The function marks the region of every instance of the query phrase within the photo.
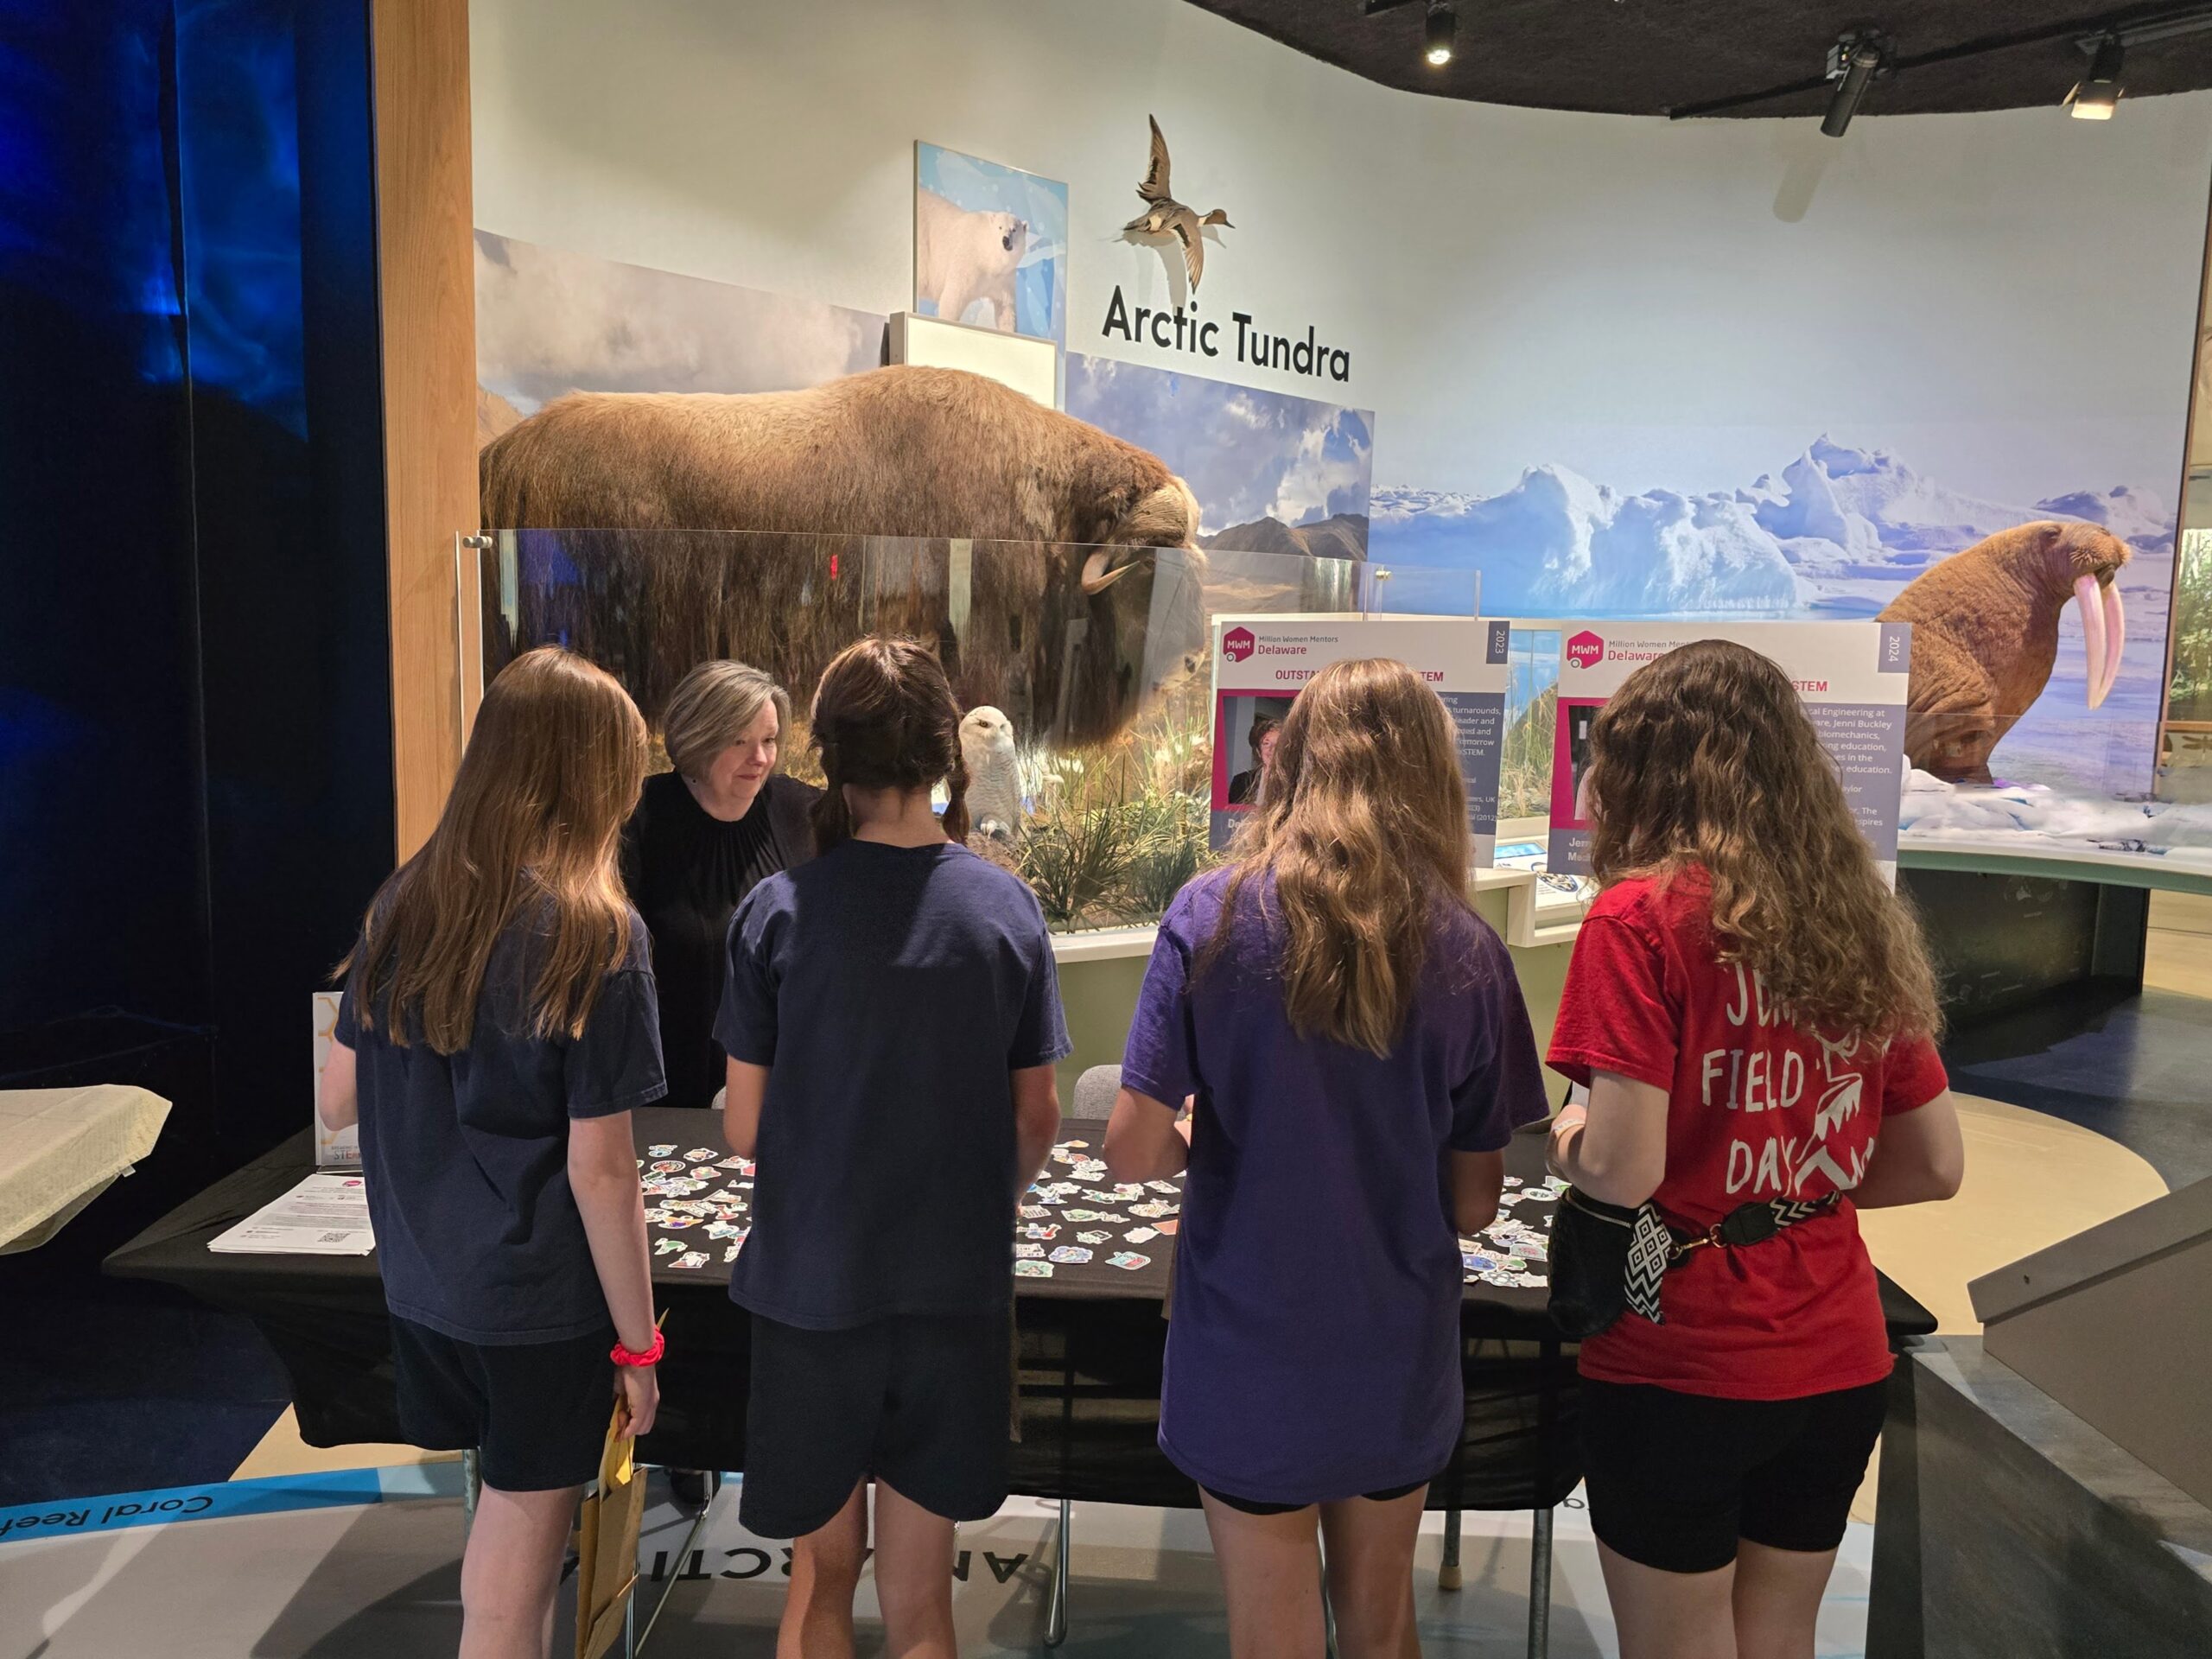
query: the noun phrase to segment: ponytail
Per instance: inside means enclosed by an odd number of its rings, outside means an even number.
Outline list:
[[[948,803],[941,819],[947,836],[956,842],[965,842],[970,830],[969,817],[964,798],[969,780],[963,757],[959,753],[956,741],[953,766],[947,774]]]
[[[942,666],[932,653],[912,640],[871,636],[842,651],[825,670],[816,691],[811,714],[811,739],[823,766],[826,788],[812,813],[818,849],[824,852],[851,836],[854,825],[842,788],[927,790],[944,780],[950,798],[941,821],[949,838],[964,842],[970,826],[964,798],[969,781],[959,744],[960,712]]]
[[[842,791],[843,778],[837,762],[837,748],[834,743],[823,742],[818,728],[814,740],[824,773],[824,790],[810,809],[817,852],[823,853],[852,836],[853,818]]]

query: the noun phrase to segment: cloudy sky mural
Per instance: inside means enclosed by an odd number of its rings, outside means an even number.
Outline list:
[[[1374,418],[1370,412],[1135,364],[1072,353],[1066,357],[1065,404],[1068,412],[1158,454],[1187,481],[1202,506],[1202,531],[1207,535],[1268,517],[1294,528],[1341,514],[1364,515],[1369,512]]]

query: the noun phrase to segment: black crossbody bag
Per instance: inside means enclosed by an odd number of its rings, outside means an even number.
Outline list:
[[[1571,1187],[1562,1196],[1554,1219],[1549,1249],[1550,1317],[1564,1336],[1579,1340],[1599,1334],[1631,1310],[1656,1324],[1663,1323],[1660,1295],[1664,1275],[1696,1249],[1707,1247],[1739,1248],[1758,1243],[1789,1226],[1834,1209],[1840,1195],[1831,1193],[1814,1202],[1778,1198],[1745,1204],[1701,1234],[1671,1228],[1649,1200],[1633,1209],[1605,1203]]]

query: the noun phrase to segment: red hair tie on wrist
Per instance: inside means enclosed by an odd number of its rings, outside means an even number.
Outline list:
[[[612,1350],[610,1357],[617,1367],[641,1368],[657,1365],[663,1357],[665,1349],[664,1332],[657,1328],[650,1348],[643,1351],[631,1351],[618,1341]]]

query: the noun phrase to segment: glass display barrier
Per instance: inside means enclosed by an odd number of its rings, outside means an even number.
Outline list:
[[[2171,677],[2158,793],[2165,799],[2179,803],[2212,804],[2212,503],[2202,499],[2212,493],[2212,480],[2191,480],[2188,521],[2179,536]]]
[[[655,733],[669,692],[696,663],[724,657],[772,672],[792,693],[794,719],[782,751],[785,770],[818,779],[805,728],[806,706],[823,667],[844,646],[873,632],[906,635],[931,646],[944,664],[963,710],[990,705],[1005,714],[1013,738],[978,736],[969,758],[971,817],[992,826],[971,842],[1030,884],[1056,931],[1108,928],[1154,922],[1181,885],[1205,864],[1211,770],[1210,626],[1216,614],[1418,608],[1426,614],[1476,615],[1477,593],[1471,575],[1274,553],[765,532],[531,530],[493,531],[477,554],[482,675],[486,681],[522,651],[560,644],[607,668],[629,689]]]

